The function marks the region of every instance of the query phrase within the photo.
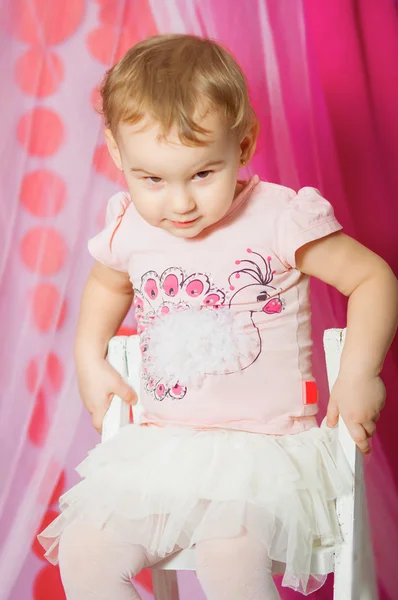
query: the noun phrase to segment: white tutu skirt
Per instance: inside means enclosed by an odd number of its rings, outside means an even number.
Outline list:
[[[326,577],[309,571],[314,546],[335,544],[341,540],[334,503],[335,497],[351,491],[352,479],[349,467],[341,458],[336,429],[316,428],[296,435],[274,436],[228,430],[199,430],[171,427],[140,426],[132,424],[124,427],[114,438],[94,448],[76,470],[84,479],[60,498],[61,514],[38,536],[49,561],[56,565],[59,539],[68,523],[76,519],[85,519],[117,536],[121,540],[140,545],[161,558],[181,548],[188,548],[203,540],[238,536],[245,532],[261,540],[265,545],[272,560],[287,563],[283,584],[308,595],[323,584]]]

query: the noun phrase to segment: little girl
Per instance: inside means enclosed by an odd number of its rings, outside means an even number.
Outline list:
[[[133,405],[137,396],[105,360],[108,345],[134,301],[142,352],[140,397],[145,411],[139,424],[126,425],[112,440],[97,446],[77,470],[84,479],[61,498],[61,515],[39,536],[51,562],[59,562],[68,600],[131,600],[140,598],[130,581],[140,570],[181,549],[195,545],[198,577],[208,600],[274,600],[279,598],[270,572],[273,559],[287,564],[283,584],[308,595],[325,581],[310,569],[313,546],[340,541],[333,500],[350,488],[350,472],[336,469],[337,440],[335,426],[340,413],[359,448],[366,453],[384,402],[384,387],[379,375],[397,323],[397,282],[384,261],[342,232],[329,203],[312,187],[295,191],[254,177],[247,181],[238,180],[239,169],[250,161],[255,150],[258,126],[242,71],[227,51],[212,41],[182,34],[153,37],[133,47],[107,74],[102,89],[107,145],[117,167],[124,172],[129,193],[120,192],[109,200],[106,228],[89,242],[89,249],[96,261],[84,289],[75,352],[81,396],[98,430],[114,393]],[[309,276],[316,276],[349,296],[348,329],[339,377],[328,405],[328,427],[317,428],[317,388],[311,372]]]

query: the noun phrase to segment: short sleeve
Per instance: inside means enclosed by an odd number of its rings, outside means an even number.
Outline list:
[[[309,187],[304,187],[296,195],[292,191],[292,196],[288,198],[277,219],[274,235],[274,250],[282,263],[291,268],[296,268],[296,260],[295,256],[298,249],[310,242],[323,238],[342,229],[334,214],[332,206],[316,189]]]
[[[110,198],[108,202],[106,213],[106,223],[105,228],[88,241],[88,249],[93,258],[106,266],[119,271],[128,272],[129,257],[128,236],[125,236],[125,227],[123,227],[123,221],[131,201],[125,193],[120,192]]]

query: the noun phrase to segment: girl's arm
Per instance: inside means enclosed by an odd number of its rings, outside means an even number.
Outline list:
[[[96,262],[89,276],[84,289],[81,304],[75,343],[75,359],[80,393],[84,403],[92,416],[94,427],[100,432],[105,413],[114,394],[119,396],[128,403],[133,403],[136,399],[134,392],[108,363],[105,359],[109,340],[115,335],[129,310],[133,299],[133,290],[127,274],[108,268],[100,263]]]
[[[339,232],[306,245],[297,251],[296,258],[297,268],[304,273],[315,277],[333,286],[349,298],[347,322],[347,335],[342,355],[339,376],[331,394],[328,410],[328,426],[334,426],[337,422],[338,415],[341,414],[353,438],[362,452],[370,452],[369,438],[375,433],[375,423],[384,404],[385,396],[384,385],[379,377],[386,354],[394,337],[398,322],[398,283],[392,271],[385,261],[368,249],[348,236]]]

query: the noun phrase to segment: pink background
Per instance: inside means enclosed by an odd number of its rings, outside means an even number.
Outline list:
[[[306,185],[316,186],[330,199],[346,231],[382,255],[398,271],[397,223],[398,155],[398,10],[394,0],[330,0],[244,0],[231,4],[231,0],[67,0],[1,0],[0,5],[1,132],[0,211],[0,313],[2,342],[0,349],[0,582],[0,599],[64,599],[57,569],[45,563],[34,540],[36,531],[56,513],[58,494],[78,480],[73,468],[99,440],[79,399],[72,360],[72,345],[81,290],[91,264],[85,242],[102,224],[106,200],[122,184],[104,149],[101,120],[92,106],[98,105],[97,86],[105,70],[138,40],[157,32],[189,32],[217,38],[234,53],[248,76],[252,97],[262,125],[258,151],[247,172],[296,188]],[[398,348],[396,343],[387,359],[384,372],[389,398],[367,466],[368,488],[381,598],[392,600],[397,597],[398,502],[397,417]],[[323,328],[345,325],[345,302],[338,294],[314,282],[315,368],[325,392],[325,380],[320,342]],[[193,574],[181,575],[182,599],[204,600]],[[144,600],[152,599],[150,574],[143,572],[138,582]],[[313,598],[331,599],[331,582]],[[284,591],[283,598],[292,600],[294,593]],[[328,397],[324,392],[323,411]]]

